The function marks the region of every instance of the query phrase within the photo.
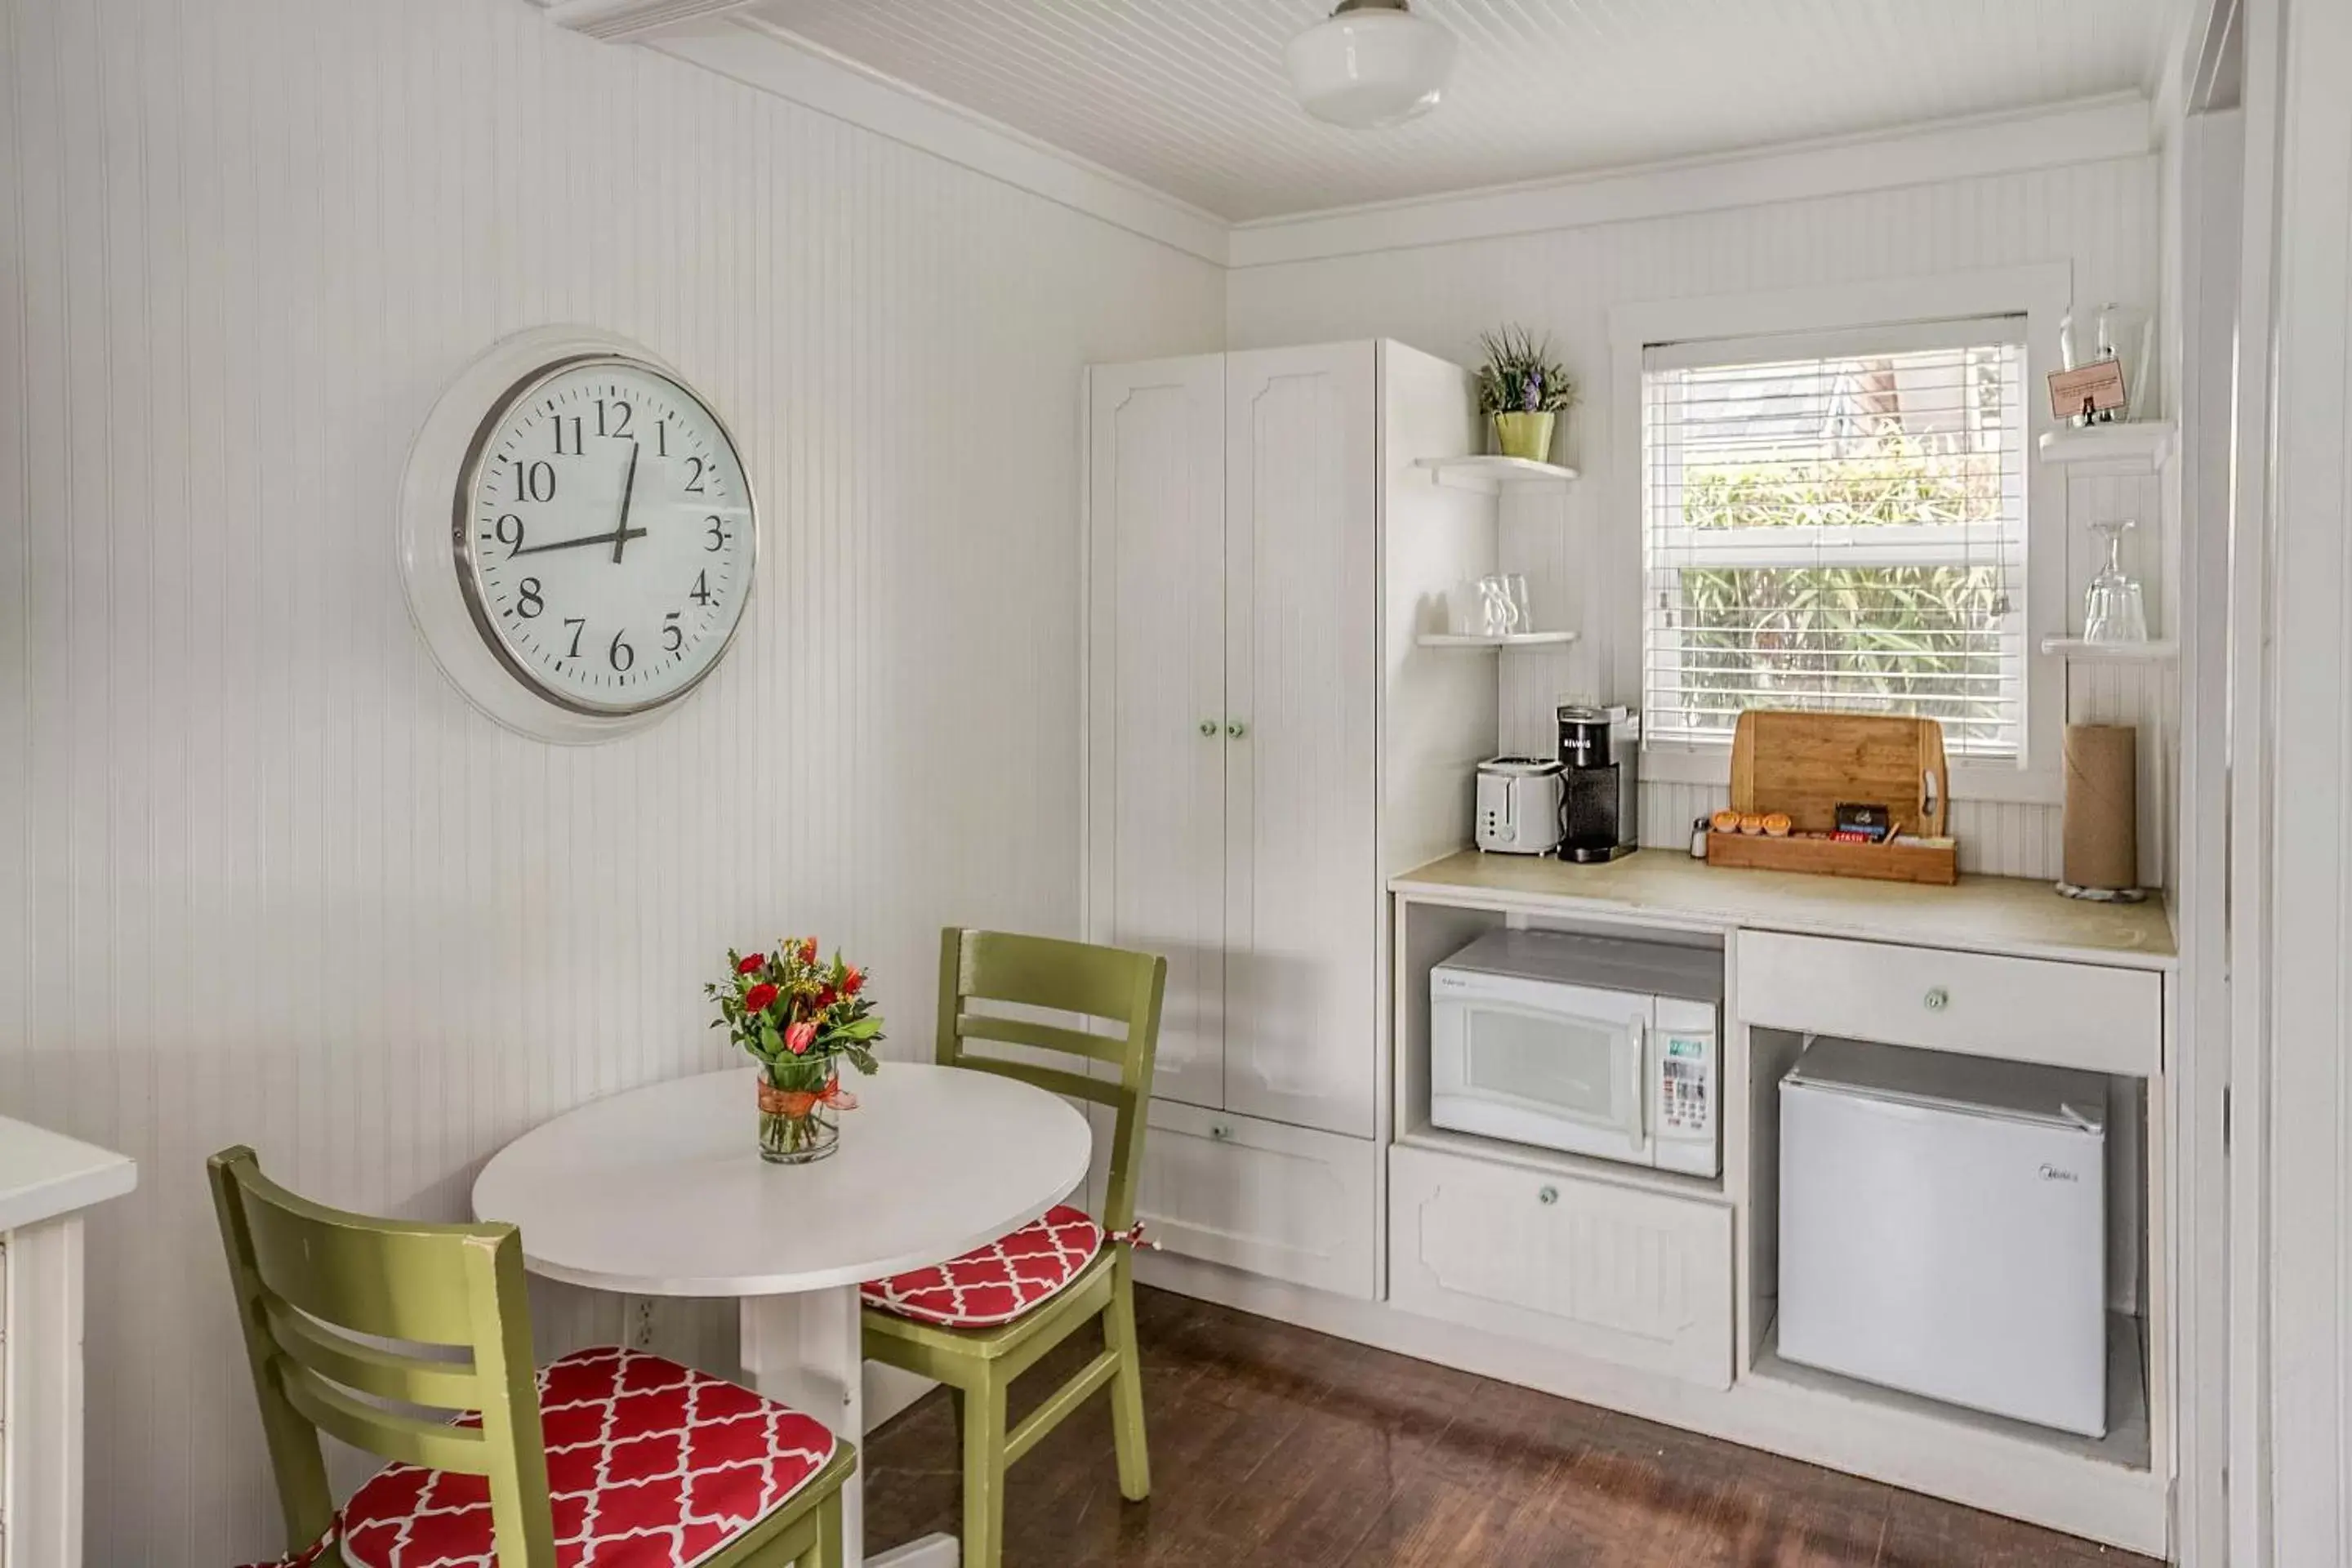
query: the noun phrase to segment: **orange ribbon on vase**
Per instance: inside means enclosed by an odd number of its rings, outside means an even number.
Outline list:
[[[782,1116],[794,1121],[804,1118],[820,1104],[840,1110],[856,1110],[858,1103],[855,1096],[842,1089],[837,1074],[830,1079],[822,1091],[812,1091],[778,1089],[763,1081],[757,1085],[759,1110],[763,1114]]]

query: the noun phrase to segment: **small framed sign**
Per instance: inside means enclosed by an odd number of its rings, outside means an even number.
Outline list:
[[[2052,372],[2048,378],[2053,416],[2087,423],[2105,417],[2115,418],[2126,405],[2126,390],[2120,360],[2109,357],[2073,369]]]

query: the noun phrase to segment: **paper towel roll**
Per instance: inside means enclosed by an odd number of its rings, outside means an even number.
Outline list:
[[[2063,881],[2075,888],[2106,890],[2137,887],[2136,728],[2129,726],[2068,724],[2064,731]]]

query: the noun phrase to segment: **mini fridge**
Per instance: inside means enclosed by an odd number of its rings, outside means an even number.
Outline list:
[[[2093,1073],[1826,1037],[1813,1040],[1780,1082],[1779,1353],[1785,1359],[1943,1401],[2095,1437],[2105,1435],[2105,1079]]]

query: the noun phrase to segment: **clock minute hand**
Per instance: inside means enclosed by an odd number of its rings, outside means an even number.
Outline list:
[[[634,441],[625,476],[620,515],[613,539],[612,563],[621,564],[626,542],[633,537],[643,537],[646,531],[639,529],[633,534],[627,527],[634,486],[634,478],[640,448]]]
[[[541,552],[615,542],[627,538],[646,537],[646,531],[641,528],[573,538],[547,543],[525,546],[511,552],[515,555]]]

